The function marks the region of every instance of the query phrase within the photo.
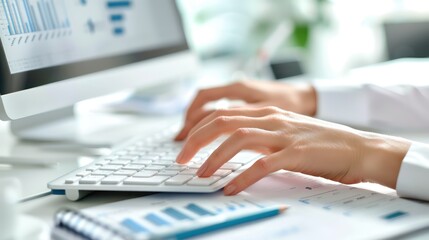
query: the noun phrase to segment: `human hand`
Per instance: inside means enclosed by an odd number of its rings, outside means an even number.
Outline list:
[[[271,173],[281,169],[322,177],[347,184],[369,181],[376,182],[392,188],[395,188],[400,165],[410,145],[408,141],[403,139],[377,134],[360,131],[341,125],[328,122],[297,114],[274,107],[265,107],[261,108],[241,108],[218,110],[203,119],[190,130],[188,139],[177,159],[177,163],[186,163],[202,148],[220,136],[226,134],[231,134],[211,155],[200,168],[197,174],[200,177],[209,177],[225,163],[242,150],[253,150],[266,155],[230,182],[224,189],[225,195],[234,195]]]
[[[188,110],[186,115],[184,127],[176,137],[177,142],[183,140],[188,136],[189,130],[193,128],[198,122],[214,111],[204,109],[204,105],[212,101],[218,100],[223,98],[227,98],[233,100],[242,100],[246,102],[248,107],[254,107],[275,106],[283,109],[302,114],[312,116],[316,114],[316,93],[314,88],[309,85],[294,85],[269,81],[243,81],[220,87],[200,90]]]

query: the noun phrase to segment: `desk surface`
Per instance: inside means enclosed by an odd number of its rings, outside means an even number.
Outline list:
[[[53,153],[61,159],[55,167],[44,168],[42,167],[28,167],[6,168],[0,169],[1,176],[11,176],[19,178],[23,185],[23,191],[26,196],[46,191],[46,183],[60,175],[68,172],[83,164],[89,163],[92,159],[88,157],[78,157],[79,152],[63,151],[58,151]],[[77,209],[81,209],[98,205],[136,197],[145,196],[145,193],[119,193],[101,192],[99,193],[90,195],[82,201],[74,202],[69,201],[63,196],[56,196],[52,195],[20,204],[20,208],[23,213],[33,216],[45,222],[47,227],[52,224],[52,217],[56,211],[65,206]],[[36,143],[23,143],[18,141],[12,136],[8,130],[8,124],[0,121],[0,138],[1,153],[10,155],[15,153],[9,149],[20,149],[19,154],[33,153],[34,148],[43,152]],[[360,184],[357,186],[380,192],[390,194],[395,194],[394,190],[374,184]],[[410,134],[409,132],[408,137],[417,140],[422,140],[429,139],[429,135],[423,134]],[[426,239],[429,235],[429,231],[408,237],[411,239]],[[46,233],[42,238],[43,239],[47,237]],[[407,135],[403,132],[402,135]]]
[[[58,158],[57,164],[52,167],[5,167],[0,164],[0,176],[9,176],[18,178],[22,182],[24,195],[27,196],[47,191],[46,183],[57,177],[70,171],[80,166],[85,165],[93,160],[95,156],[89,156],[88,153],[75,149],[52,149],[43,144],[31,142],[20,142],[11,134],[8,127],[8,123],[0,121],[0,156],[25,157],[33,156],[54,158]],[[74,202],[69,201],[63,196],[56,196],[52,195],[20,204],[20,208],[23,213],[33,216],[45,222],[48,226],[51,225],[54,213],[64,206],[80,209],[116,201],[137,197],[144,196],[146,193],[116,193],[103,192],[90,195],[82,201]],[[391,134],[402,136],[413,140],[429,142],[429,133],[410,133],[403,132]],[[179,118],[176,116],[166,121],[164,116],[162,119],[152,118],[153,125],[149,124],[147,119],[142,117],[145,121],[145,126],[141,126],[143,131],[145,128],[153,130],[153,126],[159,125],[159,122],[165,123],[177,121]],[[390,194],[395,194],[395,191],[375,184],[360,184],[357,186],[380,192]],[[429,231],[409,236],[409,239],[427,239],[429,236]],[[41,237],[46,239],[46,236]]]

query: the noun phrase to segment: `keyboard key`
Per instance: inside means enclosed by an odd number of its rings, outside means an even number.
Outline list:
[[[140,158],[151,160],[154,160],[152,161],[160,159],[160,156],[151,154],[147,154],[149,155],[145,155]]]
[[[180,148],[184,145],[182,143],[176,142],[170,142],[164,141],[166,142],[162,142],[161,144],[163,147],[176,148]]]
[[[187,166],[191,169],[199,169],[203,163],[192,163]]]
[[[172,152],[173,148],[166,147],[162,146],[158,147],[156,147],[153,151],[168,153]]]
[[[138,159],[140,160],[133,161],[132,164],[141,165],[148,165],[152,163],[154,161],[150,160],[146,160]]]
[[[145,169],[148,170],[158,170],[156,171],[162,170],[166,167],[165,166],[159,165],[149,165],[148,167],[147,165]]]
[[[91,173],[91,176],[107,176],[113,173],[113,171],[99,170],[96,171]]]
[[[193,162],[201,162],[205,160],[205,158],[198,157],[194,157],[190,160]]]
[[[125,156],[121,156],[118,160],[123,160],[134,161],[140,158],[138,157],[140,156],[130,155],[123,155]]]
[[[165,182],[165,185],[182,185],[184,184],[193,178],[193,176],[191,175],[177,175],[169,179]]]
[[[95,184],[97,183],[105,177],[103,176],[88,176],[86,177],[85,177],[79,180],[79,183],[82,184]]]
[[[199,169],[186,169],[181,172],[179,173],[182,175],[196,175],[196,174],[198,170]]]
[[[109,160],[101,160],[103,161],[99,161],[95,163],[95,165],[102,166],[107,164],[111,161]]]
[[[127,170],[134,170],[138,171],[143,169],[145,166],[143,165],[139,165],[132,164],[122,167],[122,169]]]
[[[98,167],[100,166],[96,166],[95,165],[91,166],[86,167],[86,169],[84,170],[89,171],[95,171],[100,168]]]
[[[163,170],[157,173],[159,174],[156,175],[163,176],[174,176],[178,174],[179,172],[180,171],[170,170]]]
[[[169,166],[174,163],[173,161],[161,160],[156,160],[158,161],[154,161],[153,160],[152,165],[158,165]]]
[[[224,177],[232,173],[232,172],[233,171],[229,170],[220,169],[216,171],[213,175],[213,176],[217,176]]]
[[[160,157],[160,160],[170,161],[174,161],[175,163],[176,159],[176,156],[164,156]]]
[[[135,148],[135,151],[144,152],[150,152],[154,150],[154,148],[142,146],[139,146]]]
[[[91,171],[82,171],[77,173],[76,172],[76,176],[83,177],[87,176],[91,174]]]
[[[111,161],[110,164],[111,165],[126,165],[130,163],[130,161],[128,160],[113,160],[115,161]]]
[[[115,175],[119,175],[130,176],[134,175],[137,171],[133,170],[119,170],[113,173]]]
[[[80,177],[71,177],[73,178],[69,178],[65,180],[65,184],[72,184],[79,181],[80,179]]]
[[[113,176],[109,176],[101,180],[101,184],[110,184],[108,185],[118,184],[123,181],[123,180],[127,178],[126,176],[112,175]]]
[[[163,157],[176,158],[177,158],[177,156],[179,152],[177,152],[173,151],[175,152],[170,152],[164,155]]]
[[[152,151],[148,153],[151,155],[161,156],[165,156],[167,153],[165,152],[159,151]]]
[[[186,165],[176,164],[175,163],[171,165],[166,168],[166,170],[184,170],[190,168]]]
[[[135,174],[134,177],[141,177],[145,178],[147,177],[151,177],[157,174],[159,172],[157,171],[152,171],[145,170],[141,171]]]
[[[228,163],[230,162],[226,163],[221,167],[221,169],[230,170],[234,171],[239,169],[240,167],[241,169],[242,164],[238,163]]]
[[[210,154],[206,152],[199,152],[193,157],[197,157],[205,159],[208,157],[209,157]]]
[[[101,170],[116,171],[122,168],[122,166],[120,165],[104,165],[106,166],[101,166],[100,169]]]
[[[229,163],[233,163],[246,164],[250,162],[261,155],[257,154],[253,152],[247,151],[243,151],[241,152],[228,161]]]
[[[209,155],[213,152],[214,148],[208,147],[204,148],[199,151],[199,153],[204,154],[208,154]]]
[[[124,184],[131,185],[158,185],[162,183],[168,179],[169,178],[171,178],[168,176],[153,176],[155,177],[145,178],[141,178],[131,177],[125,180],[124,183]]]
[[[213,177],[203,178],[196,177],[191,180],[187,183],[187,185],[196,186],[209,186],[221,179],[221,177],[215,176],[211,176]]]

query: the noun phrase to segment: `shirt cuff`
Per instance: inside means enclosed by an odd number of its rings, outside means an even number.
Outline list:
[[[424,200],[429,201],[429,145],[420,143],[414,142],[407,153],[401,164],[400,171],[398,176],[396,189],[399,196],[404,197]]]
[[[368,99],[366,96],[365,86],[359,85],[348,85],[332,83],[327,84],[325,83],[315,83],[314,86],[317,93],[317,110],[316,117],[321,119],[349,125],[360,126],[367,126],[369,121],[368,106]]]

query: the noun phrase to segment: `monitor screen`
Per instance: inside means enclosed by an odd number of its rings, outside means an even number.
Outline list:
[[[1,0],[2,7],[0,11],[0,35],[2,46],[0,54],[1,65],[0,70],[0,94],[6,94],[116,67],[188,49],[178,10],[174,0]]]

